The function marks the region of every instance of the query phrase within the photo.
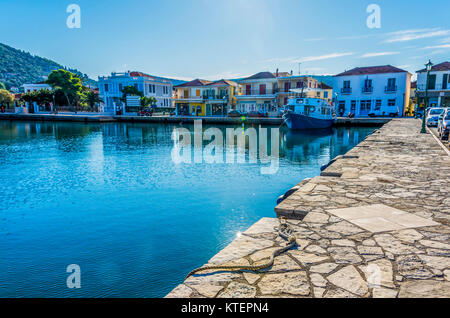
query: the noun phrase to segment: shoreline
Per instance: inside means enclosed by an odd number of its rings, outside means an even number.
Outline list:
[[[217,272],[207,271],[203,274],[191,276],[165,297],[171,298],[224,297],[230,298],[243,297],[314,297],[318,298],[353,297],[393,298],[398,297],[447,297],[450,291],[450,212],[448,194],[448,185],[450,181],[450,157],[430,134],[420,134],[420,121],[411,119],[395,119],[372,134],[346,154],[335,159],[326,167],[320,176],[300,182],[275,209],[277,215],[289,217],[288,223],[294,228],[298,247],[276,257],[274,266],[259,272]],[[285,244],[277,235],[277,218],[262,218],[209,260],[208,265],[256,265],[264,262],[273,250]],[[433,172],[436,165],[442,168],[439,174]]]
[[[233,125],[245,123],[246,124],[277,126],[281,126],[283,122],[282,118],[245,118],[245,121],[238,117],[206,117],[184,116],[158,116],[152,117],[130,116],[120,116],[96,114],[66,114],[62,113],[56,114],[26,114],[0,113],[0,120],[21,121],[50,121],[81,122],[92,122],[96,123],[119,122],[144,123],[184,123],[188,124],[200,119],[206,124]],[[350,118],[338,117],[333,125],[337,127],[342,126],[369,127],[380,126],[387,123],[393,119],[389,117],[369,118]]]

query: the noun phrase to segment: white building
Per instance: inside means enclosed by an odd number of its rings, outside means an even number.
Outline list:
[[[358,117],[363,117],[371,115],[382,116],[396,115],[403,116],[405,112],[405,109],[409,102],[411,85],[411,74],[404,70],[388,65],[383,66],[365,67],[359,67],[339,74],[334,77],[334,91],[337,95],[337,100],[336,111],[339,116],[347,116],[351,113]]]
[[[450,62],[444,62],[433,66],[430,72],[429,82],[428,86],[428,90],[429,106],[434,107],[450,107]],[[426,68],[421,70],[417,71],[417,95],[419,104],[425,103],[425,94],[427,75]]]
[[[155,97],[157,101],[155,107],[172,108],[172,96],[173,86],[170,80],[152,76],[139,72],[131,72],[130,71],[123,73],[117,73],[113,72],[110,76],[99,77],[99,87],[100,97],[104,100],[104,112],[110,112],[126,114],[135,114],[139,111],[139,107],[131,106],[126,108],[121,99],[123,97],[122,90],[125,86],[134,86],[147,97]]]
[[[38,83],[34,84],[23,84],[24,92],[27,93],[33,92],[35,91],[39,91],[45,89],[51,90],[52,89],[50,85],[43,83]]]
[[[239,93],[237,97],[237,104],[236,109],[242,112],[258,111],[264,113],[273,113],[277,111],[277,103],[278,83],[277,78],[272,72],[261,72],[238,81],[239,87]]]

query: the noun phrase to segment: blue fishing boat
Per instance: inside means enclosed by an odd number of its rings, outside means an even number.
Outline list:
[[[319,98],[297,97],[289,98],[288,102],[283,113],[283,118],[287,126],[292,130],[315,129],[322,129],[331,127],[333,125],[335,116],[334,107],[327,100]]]

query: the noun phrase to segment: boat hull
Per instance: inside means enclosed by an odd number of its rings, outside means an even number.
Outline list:
[[[334,119],[320,119],[302,115],[293,113],[289,113],[284,115],[285,122],[288,127],[293,130],[314,129],[322,129],[331,127],[334,123]]]

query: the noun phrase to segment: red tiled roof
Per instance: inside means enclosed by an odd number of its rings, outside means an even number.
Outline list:
[[[209,84],[207,85],[210,86],[218,86],[222,85],[233,86],[237,86],[237,83],[234,82],[229,80],[222,79],[217,81],[216,81]]]
[[[130,72],[130,76],[133,77],[144,77],[153,78],[150,75],[140,72],[133,71],[135,72]]]
[[[431,71],[445,71],[450,70],[450,62],[442,62],[444,63],[437,64],[433,66],[432,67]],[[426,71],[425,67],[424,69],[417,71],[417,73],[426,72]]]
[[[195,79],[195,80],[188,82],[175,86],[174,86],[175,88],[184,87],[188,87],[203,86],[211,84],[212,82],[205,80],[199,79]]]
[[[408,72],[405,70],[403,70],[393,66],[389,65],[385,65],[383,66],[359,67],[353,69],[336,75],[334,76],[344,76],[359,75],[363,75],[389,73],[399,73]]]
[[[261,72],[256,74],[255,74],[249,77],[242,79],[244,80],[261,79],[262,79],[276,78],[274,74],[270,72]]]
[[[322,82],[320,82],[319,87],[322,89],[332,89],[332,87]]]

